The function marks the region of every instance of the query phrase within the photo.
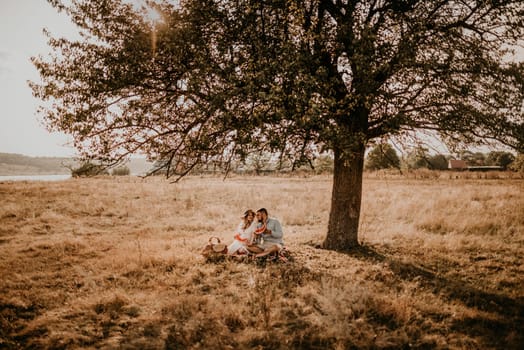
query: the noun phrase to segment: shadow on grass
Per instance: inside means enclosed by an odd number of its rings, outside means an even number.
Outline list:
[[[479,315],[478,317],[468,318],[453,321],[451,329],[457,332],[463,333],[484,341],[485,345],[506,349],[524,349],[524,336],[520,330],[524,322],[524,298],[515,299],[499,294],[482,290],[477,286],[472,285],[458,279],[452,279],[440,276],[430,269],[410,263],[401,262],[380,252],[369,246],[360,246],[349,252],[341,252],[355,258],[375,262],[387,263],[395,274],[405,281],[412,281],[416,279],[421,286],[435,294],[451,301],[460,301],[465,305],[492,314],[497,317],[490,318]]]

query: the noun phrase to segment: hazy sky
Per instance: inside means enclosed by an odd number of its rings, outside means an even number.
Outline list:
[[[39,81],[39,75],[30,61],[30,57],[40,54],[47,54],[50,50],[47,46],[45,37],[41,31],[44,27],[49,29],[52,34],[71,37],[76,33],[74,27],[64,14],[59,14],[44,0],[0,0],[0,152],[11,153],[17,153],[35,156],[72,156],[76,153],[73,148],[64,145],[69,141],[69,137],[62,134],[48,132],[42,125],[40,117],[35,114],[39,101],[32,96],[32,92],[27,83],[28,80]]]

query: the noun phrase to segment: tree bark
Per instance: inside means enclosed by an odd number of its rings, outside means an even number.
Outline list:
[[[362,186],[363,170],[365,147],[364,143],[360,143],[350,151],[343,151],[340,149],[334,149],[334,168],[332,197],[327,236],[323,243],[323,248],[334,250],[349,250],[359,245],[358,240],[358,233],[362,194]]]

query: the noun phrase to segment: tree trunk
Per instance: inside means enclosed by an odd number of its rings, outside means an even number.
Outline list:
[[[334,150],[334,172],[332,197],[327,236],[323,244],[323,248],[334,250],[348,250],[358,246],[358,232],[362,193],[362,185],[365,145],[360,143],[351,152],[338,149]]]

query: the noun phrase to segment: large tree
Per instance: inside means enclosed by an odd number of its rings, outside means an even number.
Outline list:
[[[72,135],[76,146],[87,157],[116,161],[131,153],[141,152],[169,167],[167,174],[184,175],[199,163],[220,162],[226,166],[255,152],[270,152],[280,160],[297,165],[310,162],[318,154],[328,150],[335,157],[331,209],[324,247],[341,250],[357,246],[362,187],[364,153],[369,140],[418,135],[423,129],[463,144],[494,140],[510,147],[522,148],[524,131],[522,113],[524,66],[509,59],[511,51],[524,36],[524,4],[519,0],[512,1],[324,0],[191,0],[147,2],[161,14],[162,21],[152,22],[144,9],[140,9],[126,1],[49,0],[54,6],[70,15],[83,34],[82,40],[74,41],[50,37],[51,56],[33,58],[43,82],[32,84],[35,96],[48,101],[41,110],[50,130],[61,130]]]

